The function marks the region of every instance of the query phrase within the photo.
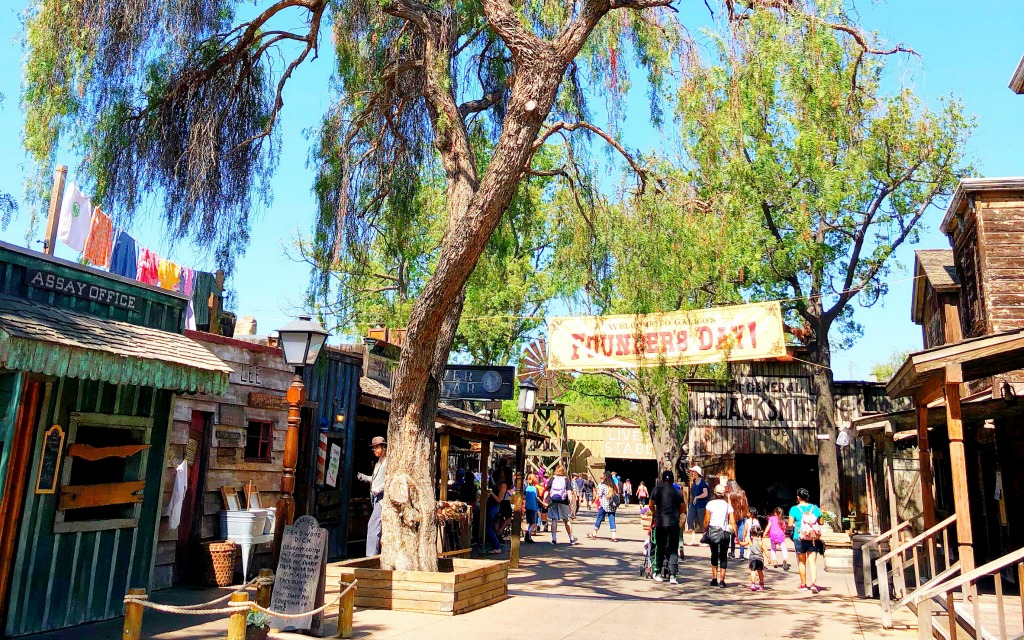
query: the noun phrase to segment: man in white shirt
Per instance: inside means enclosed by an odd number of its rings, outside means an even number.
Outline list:
[[[372,439],[371,448],[377,459],[371,476],[359,472],[356,477],[361,481],[370,483],[370,488],[372,511],[368,526],[366,545],[366,557],[380,555],[381,543],[381,518],[382,512],[381,501],[383,496],[386,465],[387,444],[385,438],[378,436]]]

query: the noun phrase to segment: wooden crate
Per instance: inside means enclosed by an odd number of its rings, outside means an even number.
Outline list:
[[[379,568],[379,557],[373,557],[328,564],[328,585],[336,585],[339,580],[347,582],[358,580],[355,602],[356,607],[413,611],[447,615],[455,615],[471,611],[499,602],[507,597],[508,562],[457,558],[440,558],[438,572],[411,572],[383,570]]]

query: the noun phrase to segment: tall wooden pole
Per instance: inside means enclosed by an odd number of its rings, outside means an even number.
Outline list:
[[[68,168],[64,165],[58,165],[55,171],[54,180],[51,192],[44,242],[44,247],[43,252],[47,255],[54,255],[60,211]]]
[[[440,482],[439,495],[441,501],[448,501],[448,481],[449,471],[450,435],[446,433],[440,435]]]
[[[479,508],[480,518],[478,527],[481,552],[487,542],[487,519],[488,497],[490,494],[488,483],[488,469],[490,453],[490,441],[481,441],[480,473],[481,477],[479,496]]]
[[[945,370],[945,389],[947,421],[954,503],[957,516],[957,535],[962,575],[975,569],[970,503],[959,386],[964,381],[960,364],[948,364]]]
[[[918,449],[919,464],[922,498],[922,505],[925,530],[929,529],[937,523],[934,504],[933,485],[933,473],[931,463],[931,454],[929,446],[928,423],[928,410],[926,402],[922,399],[915,399],[917,421]]]
[[[273,567],[277,566],[285,526],[292,524],[294,517],[294,504],[295,472],[297,464],[299,427],[301,422],[301,405],[305,400],[305,389],[298,368],[286,396],[289,404],[281,486],[281,493],[276,505],[275,520],[275,531],[273,549]]]
[[[526,442],[526,434],[528,423],[528,414],[523,412],[521,421],[519,442],[516,455],[516,491],[514,503],[513,525],[511,542],[509,567],[514,569],[519,567],[520,539],[525,504],[524,481]]]

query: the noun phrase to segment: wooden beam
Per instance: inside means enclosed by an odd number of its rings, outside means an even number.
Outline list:
[[[127,482],[69,486],[61,488],[58,509],[64,510],[111,505],[137,503],[142,502],[145,480]]]
[[[894,443],[890,438],[886,438],[885,443],[885,485],[887,501],[889,504],[889,529],[895,529],[899,526],[898,507],[898,497],[895,490],[894,464],[893,455]]]
[[[54,256],[59,220],[68,168],[64,165],[58,165],[55,170],[54,180],[51,192],[43,249],[45,255]],[[91,216],[92,211],[82,212],[83,215]]]
[[[945,373],[947,428],[955,510],[957,517],[957,534],[962,575],[975,569],[970,503],[963,429],[960,400],[960,386],[963,376],[959,364],[951,363],[946,366]]]
[[[490,451],[490,442],[485,440],[481,442],[480,465],[479,469],[481,478],[479,490],[479,527],[478,525],[480,549],[482,552],[487,540],[486,530],[487,524],[487,498],[490,493],[488,482],[488,475]]]
[[[441,434],[440,439],[440,501],[448,501],[448,495],[449,455],[450,449],[450,434]]]
[[[931,528],[936,522],[933,488],[933,475],[928,430],[928,407],[918,402],[916,409],[918,424],[918,452],[921,483],[923,516],[925,529]],[[893,526],[897,526],[894,520]]]

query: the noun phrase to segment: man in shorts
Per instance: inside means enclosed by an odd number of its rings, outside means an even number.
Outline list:
[[[690,497],[687,508],[687,528],[691,537],[688,546],[698,546],[700,537],[698,534],[702,534],[706,507],[710,494],[709,486],[703,477],[702,467],[695,465],[689,469],[691,480],[689,495]]]

